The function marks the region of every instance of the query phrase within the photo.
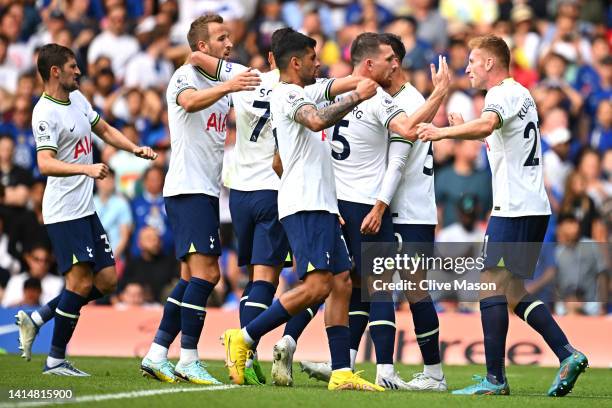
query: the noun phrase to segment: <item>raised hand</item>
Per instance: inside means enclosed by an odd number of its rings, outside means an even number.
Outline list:
[[[155,160],[157,157],[157,153],[156,153],[148,146],[140,146],[136,148],[135,148],[133,152],[133,154],[137,156],[138,157],[150,160]]]
[[[247,70],[237,75],[226,83],[230,91],[230,92],[251,91],[261,83],[261,79],[257,73],[252,71],[252,67]]]
[[[450,85],[451,77],[449,69],[446,61],[446,57],[439,55],[438,69],[437,72],[434,64],[430,64],[430,68],[431,72],[432,80],[434,87],[439,87],[443,89],[447,89]]]

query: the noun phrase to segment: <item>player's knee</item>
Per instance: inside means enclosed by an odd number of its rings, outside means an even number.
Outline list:
[[[349,273],[345,272],[334,277],[334,284],[333,288],[334,296],[340,297],[344,299],[350,299],[352,292],[352,281]]]
[[[91,291],[93,286],[93,279],[87,277],[83,277],[79,279],[66,279],[66,289],[72,292],[74,292],[84,297],[87,297]]]

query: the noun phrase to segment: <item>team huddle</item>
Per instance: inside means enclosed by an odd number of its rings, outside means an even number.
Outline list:
[[[480,279],[496,288],[479,292],[487,375],[453,394],[510,395],[505,369],[505,341],[508,328],[508,308],[538,332],[559,358],[560,368],[547,395],[566,396],[588,364],[585,354],[573,348],[545,305],[525,290],[524,281],[532,276],[538,256],[523,256],[520,243],[542,243],[551,211],[543,180],[537,111],[529,91],[509,77],[510,51],[502,39],[494,36],[473,38],[467,71],[472,87],[487,90],[482,116],[466,123],[460,114],[449,113],[449,127],[438,128],[430,123],[447,95],[451,79],[444,56],[431,66],[432,92],[426,100],[411,84],[399,64],[407,53],[400,38],[392,34],[360,33],[350,49],[353,74],[344,78],[320,79],[314,40],[287,27],[273,33],[269,62],[272,69],[265,73],[228,61],[232,46],[227,28],[219,15],[206,15],[192,22],[187,38],[192,52],[188,62],[173,73],[166,94],[172,154],[162,194],[175,239],[175,254],[181,262],[181,277],[167,299],[157,333],[141,365],[142,374],[171,384],[180,380],[205,385],[221,384],[199,359],[197,347],[203,329],[208,298],[220,278],[219,199],[227,117],[233,105],[237,130],[235,157],[225,182],[230,191],[230,210],[238,244],[238,263],[249,271],[249,282],[240,301],[240,328],[226,330],[222,337],[230,380],[239,385],[263,385],[267,381],[257,357],[257,343],[267,333],[286,323],[283,336],[273,348],[272,384],[287,387],[293,384],[292,364],[299,337],[322,304],[331,362],[300,362],[305,373],[328,384],[329,390],[413,390],[448,391],[440,357],[438,316],[427,290],[406,292],[425,368],[407,382],[394,370],[395,312],[392,292],[368,288],[369,273],[362,273],[362,243],[405,242],[432,247],[437,220],[433,163],[434,141],[445,139],[485,140],[493,181],[494,205],[486,232],[485,267]],[[71,50],[52,43],[42,48],[37,64],[46,90],[34,110],[32,121],[41,173],[48,176],[42,214],[67,286],[58,297],[32,313],[17,312],[22,356],[30,360],[32,344],[41,325],[55,317],[51,348],[43,374],[88,376],[65,359],[66,347],[76,326],[82,305],[115,291],[117,280],[110,244],[93,206],[93,179],[108,175],[106,164],[92,164],[91,131],[109,144],[150,160],[157,156],[149,147],[138,147],[99,117],[78,89],[79,70]],[[356,355],[367,326],[374,344],[377,368],[375,382],[366,381],[355,369]],[[274,300],[279,275],[287,260],[292,263],[302,283]],[[180,359],[175,365],[168,360],[168,348],[180,333]],[[414,281],[426,279],[427,270],[419,270],[409,278]]]

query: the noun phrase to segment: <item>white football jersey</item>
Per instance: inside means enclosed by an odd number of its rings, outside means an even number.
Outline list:
[[[433,152],[432,142],[424,142],[420,140],[416,140],[409,152],[400,183],[390,205],[394,224],[420,224],[433,225],[437,224],[437,214],[434,185]],[[395,103],[410,116],[426,102],[423,96],[411,84],[407,83],[393,96]],[[389,143],[407,143],[402,137],[392,136]]]
[[[307,104],[316,105],[324,99],[329,82],[321,82],[311,86],[319,89],[320,100],[311,99],[308,95],[306,90],[298,85],[281,82],[275,87],[270,95],[273,133],[277,139],[279,152],[283,166],[283,172],[280,182],[278,197],[279,219],[301,211],[327,211],[331,213],[338,214],[335,184],[331,153],[331,147],[327,140],[325,131],[314,132],[294,120],[294,115],[299,108]]]
[[[334,127],[331,135],[332,153],[338,199],[358,203],[374,205],[384,177],[386,168],[388,144],[388,125],[393,118],[404,111],[396,104],[391,96],[379,87],[376,94],[371,98],[359,104],[339,122]],[[343,98],[342,94],[336,98],[337,102]]]
[[[279,82],[279,73],[278,68],[265,73],[254,70],[261,77],[261,83],[255,90],[232,93],[232,100],[236,116],[236,141],[234,153],[234,159],[230,164],[224,182],[227,187],[243,191],[270,190],[278,190],[280,182],[279,178],[272,168],[272,163],[275,150],[275,141],[272,133],[270,117],[270,97],[272,90]],[[312,100],[316,100],[329,97],[329,90],[334,80],[322,79],[317,79],[317,84],[304,87],[308,97]],[[221,81],[227,81],[248,69],[248,67],[235,63],[222,61],[217,71]],[[325,83],[325,87],[316,85]]]
[[[79,90],[70,93],[68,102],[57,100],[44,93],[33,109],[32,120],[32,127],[36,141],[37,151],[50,150],[56,152],[56,159],[70,164],[93,164],[92,143],[92,128],[100,121],[100,116],[93,110],[91,105]],[[43,219],[45,224],[49,224],[82,218],[95,213],[93,198],[94,179],[85,175],[76,175],[67,177],[48,176],[42,204]]]
[[[179,105],[177,100],[180,93],[187,89],[193,89],[197,90],[214,87],[218,85],[217,77],[213,78],[197,67],[187,64],[176,70],[169,83],[166,94],[171,145],[171,152],[169,168],[165,181],[163,192],[164,197],[182,194],[192,194],[199,193],[217,197],[220,193],[221,177],[227,118],[230,105],[228,96],[224,96],[207,108],[190,114]]]
[[[487,91],[483,112],[489,111],[497,114],[500,120],[500,127],[485,139],[487,147],[487,154],[492,173],[493,207],[492,216],[514,217],[551,214],[550,204],[544,187],[541,145],[539,137],[538,117],[535,102],[527,89],[511,78],[508,78]]]

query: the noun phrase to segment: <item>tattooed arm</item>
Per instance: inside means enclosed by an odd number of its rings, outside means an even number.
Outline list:
[[[355,90],[339,101],[319,110],[313,105],[310,104],[300,107],[295,114],[295,121],[316,132],[327,128],[333,125],[339,121],[356,106],[363,101],[373,96],[376,92],[378,84],[373,81],[368,79],[361,80]]]

